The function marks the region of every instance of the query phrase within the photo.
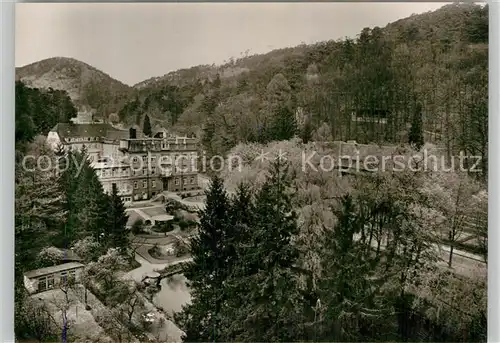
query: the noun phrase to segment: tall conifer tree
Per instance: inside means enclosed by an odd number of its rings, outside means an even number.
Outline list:
[[[109,203],[106,227],[106,235],[108,246],[118,248],[122,253],[127,251],[129,246],[128,233],[126,229],[126,225],[128,220],[128,216],[125,212],[125,207],[122,200],[118,194],[116,185],[113,185],[112,192],[108,197],[108,205]]]
[[[105,219],[108,212],[108,203],[99,180],[87,157],[86,150],[84,149],[80,152],[69,152],[66,160],[69,165],[60,177],[60,184],[65,194],[65,206],[67,210],[67,221],[63,233],[66,244],[70,244],[77,239],[83,238],[88,235],[93,235],[96,239],[100,239],[106,226]]]
[[[228,258],[227,271],[228,275],[224,283],[223,293],[224,295],[224,303],[221,311],[221,315],[219,339],[225,341],[233,341],[238,337],[242,337],[244,319],[247,314],[247,300],[248,285],[244,280],[257,272],[258,266],[253,257],[253,253],[255,249],[252,239],[253,232],[256,222],[254,194],[252,189],[249,184],[241,183],[238,186],[234,195],[231,199],[230,217],[231,223],[230,230],[227,231],[227,240]]]
[[[219,314],[222,302],[222,291],[223,282],[226,276],[227,252],[225,231],[228,229],[230,221],[229,201],[223,186],[223,180],[218,177],[214,177],[209,188],[206,193],[207,198],[205,209],[200,212],[200,220],[199,235],[192,240],[190,249],[194,261],[189,264],[185,271],[185,275],[189,281],[192,292],[192,302],[184,308],[179,319],[186,334],[184,340],[189,342],[218,340]]]
[[[411,126],[409,133],[409,141],[410,145],[414,145],[418,151],[424,144],[423,129],[422,108],[421,104],[417,103],[413,116]]]
[[[152,131],[150,119],[148,115],[146,115],[144,119],[143,128],[143,132],[147,137],[151,137],[152,133]]]
[[[244,297],[245,305],[235,313],[233,321],[242,325],[238,333],[235,329],[236,340],[251,341],[294,341],[303,339],[304,301],[298,291],[297,276],[295,269],[299,253],[292,240],[299,230],[296,221],[296,215],[292,208],[289,192],[289,183],[288,166],[278,160],[272,166],[270,176],[256,196],[255,205],[255,221],[251,229],[252,236],[251,241],[252,251],[241,258],[247,266],[250,275],[240,276],[240,282],[246,285],[246,292],[238,295]]]

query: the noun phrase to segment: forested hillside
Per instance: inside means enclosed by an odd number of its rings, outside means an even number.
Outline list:
[[[180,70],[141,82],[131,88],[86,64],[69,58],[52,58],[17,69],[17,76],[30,86],[66,90],[76,106],[93,108],[98,116],[106,120],[114,113],[118,112],[120,120],[128,124],[142,124],[147,113],[153,125],[160,124],[186,134],[194,133],[202,137],[205,149],[211,153],[224,153],[240,142],[263,142],[289,138],[297,133],[305,140],[356,140],[363,143],[406,142],[411,138],[441,144],[451,154],[463,149],[468,155],[482,155],[485,169],[487,161],[487,72],[488,50],[488,7],[472,4],[451,4],[434,11],[405,18],[384,27],[365,28],[355,37],[275,50],[266,54],[232,58],[223,66],[205,65]],[[369,121],[352,120],[352,113],[373,119]]]
[[[24,66],[16,69],[16,76],[19,80],[32,87],[44,89],[52,88],[58,90],[66,91],[77,108],[83,110],[95,109],[96,117],[105,118],[111,113],[117,112],[121,108],[125,102],[131,98],[134,92],[132,88],[114,79],[105,73],[85,63],[72,58],[58,57],[53,57]]]
[[[50,89],[46,90],[27,87],[22,81],[17,81],[15,92],[16,97],[15,102],[15,131],[16,150],[23,150],[26,143],[30,142],[38,135],[45,135],[58,123],[65,123],[69,122],[71,118],[76,117],[77,111],[70,98],[65,91]]]
[[[318,43],[273,51],[267,54],[234,59],[224,66],[200,66],[174,72],[136,85],[139,94],[119,112],[123,121],[140,123],[146,112],[155,122],[174,127],[179,132],[200,134],[207,149],[213,153],[224,153],[239,142],[260,141],[290,138],[297,131],[305,139],[349,140],[354,139],[360,142],[407,142],[411,126],[421,122],[421,130],[425,140],[444,145],[449,151],[464,150],[468,153],[487,157],[487,72],[488,50],[488,7],[471,4],[451,4],[434,11],[399,20],[382,28],[364,28],[356,38]],[[352,121],[351,112],[371,116],[381,113],[387,114],[387,124],[378,121],[367,123]],[[298,108],[300,123],[292,122]]]

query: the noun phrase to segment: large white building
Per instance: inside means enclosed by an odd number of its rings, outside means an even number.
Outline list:
[[[198,189],[197,155],[198,143],[196,138],[169,136],[166,130],[158,129],[153,132],[153,138],[145,137],[137,127],[128,130],[118,129],[109,124],[89,124],[59,123],[48,133],[47,142],[54,150],[61,145],[67,150],[80,150],[85,146],[90,160],[103,186],[104,191],[110,193],[115,186],[124,202],[149,199],[165,190],[176,192],[188,191]]]

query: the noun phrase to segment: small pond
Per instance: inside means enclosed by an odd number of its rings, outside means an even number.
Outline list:
[[[191,298],[189,290],[186,284],[187,280],[183,274],[177,274],[170,277],[164,278],[160,281],[161,287],[161,291],[154,296],[153,301],[154,304],[159,307],[162,307],[165,312],[170,315],[181,310],[183,305],[190,302]]]

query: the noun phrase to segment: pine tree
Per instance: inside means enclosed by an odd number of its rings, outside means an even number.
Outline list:
[[[242,247],[242,244],[248,244],[251,237],[251,228],[255,221],[255,207],[252,190],[249,184],[242,183],[238,185],[234,196],[231,198],[230,218],[233,229],[227,232],[228,240],[234,248],[238,248]]]
[[[102,186],[95,172],[87,158],[85,148],[80,152],[69,152],[65,161],[69,164],[60,177],[59,181],[60,187],[64,191],[65,208],[67,212],[67,221],[63,228],[62,236],[65,245],[69,245],[76,240],[91,235],[98,239],[102,237],[105,231],[106,224],[105,219],[108,212],[108,201],[103,191]]]
[[[107,223],[106,227],[107,231],[107,243],[108,247],[114,247],[119,249],[123,253],[125,253],[129,247],[128,233],[126,227],[128,216],[125,212],[125,207],[122,200],[119,196],[117,190],[116,185],[113,185],[112,192],[108,197],[109,204],[108,209]]]
[[[371,229],[378,224],[383,225],[385,219],[382,215],[395,209],[386,201],[378,203],[372,199],[361,199],[348,194],[341,198],[339,208],[334,210],[334,214],[337,219],[336,225],[328,230],[325,236],[321,265],[323,271],[318,286],[318,296],[323,307],[319,310],[321,317],[320,323],[315,321],[313,328],[316,337],[322,340],[333,341],[364,341],[370,338],[376,338],[384,325],[392,325],[386,319],[393,310],[392,305],[387,302],[388,295],[381,296],[380,289],[392,273],[380,265],[381,261],[373,252],[371,242],[362,230]]]
[[[105,245],[106,239],[107,226],[106,217],[109,212],[109,204],[107,195],[103,191],[102,185],[97,176],[94,169],[90,165],[89,161],[85,158],[81,174],[77,195],[76,204],[77,208],[76,212],[78,227],[76,234],[75,239],[80,239],[92,234],[98,240],[104,239],[101,245]]]
[[[221,87],[221,81],[220,76],[221,75],[217,74],[215,80],[213,82],[213,87],[217,89]]]
[[[203,126],[201,142],[204,148],[207,149],[209,154],[213,152],[212,145],[212,143],[214,139],[216,128],[214,121],[210,118],[207,118]]]
[[[218,177],[214,177],[209,188],[206,193],[207,198],[205,208],[200,213],[199,235],[192,240],[190,248],[193,260],[185,270],[185,275],[189,281],[192,292],[192,302],[184,308],[182,313],[178,317],[185,332],[184,341],[194,342],[199,341],[213,341],[218,340],[219,320],[219,314],[222,302],[221,298],[223,283],[226,277],[227,251],[225,244],[225,232],[229,227],[230,220],[229,201],[223,186],[223,180]]]
[[[147,114],[144,119],[143,128],[143,132],[147,137],[151,137],[152,133],[152,130],[149,116]]]
[[[423,129],[422,108],[421,104],[417,103],[413,116],[411,126],[409,133],[409,141],[410,145],[414,145],[419,151],[424,144]]]
[[[302,141],[305,145],[306,144],[310,141],[311,141],[313,134],[313,128],[311,123],[309,119],[306,119],[306,120],[302,129],[301,136]]]
[[[270,135],[271,139],[276,140],[288,140],[294,137],[297,131],[297,127],[295,117],[292,111],[287,107],[281,107],[275,115],[274,121],[270,129],[271,131]]]
[[[360,231],[358,226],[357,215],[354,202],[351,196],[345,196],[341,201],[341,209],[336,211],[338,222],[332,233],[325,240],[325,256],[323,260],[323,268],[325,272],[320,282],[319,289],[319,296],[327,311],[323,314],[324,318],[331,325],[321,325],[320,330],[320,335],[324,338],[338,341],[345,340],[346,336],[342,334],[342,325],[341,318],[343,311],[354,310],[351,308],[346,308],[346,303],[358,305],[355,301],[359,298],[356,293],[364,290],[358,287],[363,286],[358,283],[364,274],[357,270],[352,268],[356,265],[362,265],[362,261],[355,259],[359,256],[356,252],[356,246],[354,242],[354,235]],[[319,329],[315,327],[316,334]]]
[[[234,341],[235,337],[241,336],[242,326],[240,322],[235,320],[235,317],[241,318],[238,312],[242,309],[246,309],[246,299],[245,295],[248,289],[248,285],[241,281],[257,272],[257,266],[252,258],[252,252],[255,248],[252,242],[252,231],[255,225],[255,210],[254,195],[251,188],[248,184],[241,183],[238,186],[235,193],[231,199],[230,210],[230,229],[226,231],[227,252],[228,260],[226,267],[227,276],[224,282],[224,286],[222,291],[224,302],[221,309],[219,327],[219,340],[224,341]],[[243,311],[243,316],[247,313]]]
[[[296,221],[296,215],[292,208],[289,190],[290,182],[288,172],[288,166],[278,160],[273,164],[270,176],[256,196],[255,205],[255,222],[251,229],[252,236],[251,240],[252,250],[245,255],[240,257],[240,263],[245,263],[249,275],[240,277],[240,285],[246,285],[246,292],[238,295],[244,298],[245,305],[234,314],[232,321],[241,326],[238,330],[233,330],[237,336],[233,339],[245,341],[296,341],[304,338],[303,324],[304,320],[304,301],[299,291],[295,269],[299,253],[292,240],[299,230]]]

